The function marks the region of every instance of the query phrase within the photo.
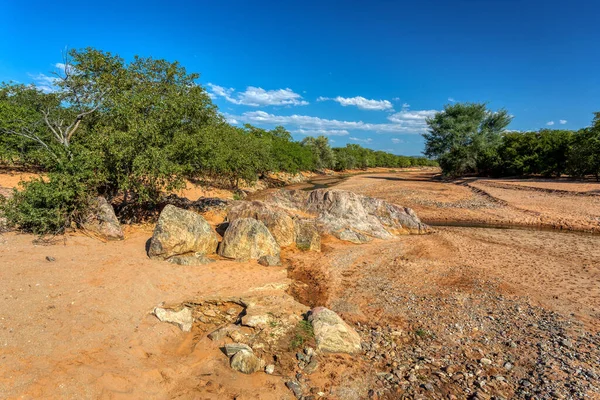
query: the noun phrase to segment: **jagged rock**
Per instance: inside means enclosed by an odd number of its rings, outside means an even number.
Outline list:
[[[301,386],[300,385],[297,381],[288,381],[287,383],[286,381],[286,386],[292,391],[297,399],[301,399],[303,395],[303,391]]]
[[[263,364],[262,360],[257,357],[251,350],[242,349],[235,353],[231,359],[230,365],[232,369],[233,369],[246,374],[251,374],[260,370],[263,368]]]
[[[108,240],[124,240],[124,235],[121,226],[116,216],[113,208],[104,197],[98,196],[90,203],[90,212],[84,220],[81,225],[86,230],[92,232]]]
[[[190,253],[211,254],[215,252],[218,244],[217,235],[203,217],[194,212],[181,209],[171,205],[167,205],[161,213],[150,243],[148,254],[151,258],[158,259],[167,259],[174,256]]]
[[[296,219],[296,245],[300,250],[314,251],[321,252],[321,239],[315,219]]]
[[[230,343],[232,344],[227,344],[224,346],[225,354],[229,357],[230,357],[234,355],[238,352],[242,350],[246,350],[252,352],[252,350],[248,345],[241,343]]]
[[[185,307],[178,311],[156,307],[153,312],[156,317],[162,322],[167,322],[178,326],[182,331],[186,332],[190,332],[193,322],[193,318],[191,309]]]
[[[259,258],[258,261],[259,264],[265,266],[277,266],[281,265],[281,261],[279,256],[266,255]]]
[[[256,219],[246,218],[242,218],[232,221],[226,231],[219,249],[219,254],[224,257],[241,260],[254,259],[258,259],[267,255],[279,257],[280,251],[280,247],[272,235],[264,224]]]
[[[318,307],[311,310],[308,320],[311,322],[313,328],[318,351],[334,353],[355,353],[361,351],[361,339],[357,332],[339,317],[335,312],[323,307]]]
[[[238,203],[231,208],[227,215],[227,220],[231,222],[241,218],[252,218],[264,223],[267,228],[281,247],[285,247],[291,245],[295,242],[295,227],[294,220],[284,211],[274,206],[258,201],[246,201]]]
[[[265,367],[265,373],[269,374],[269,375],[273,374],[275,369],[275,365],[271,364],[270,364]]]
[[[216,261],[206,257],[204,254],[198,253],[187,255],[179,255],[171,257],[167,260],[169,263],[178,264],[176,265],[195,266],[205,265]]]

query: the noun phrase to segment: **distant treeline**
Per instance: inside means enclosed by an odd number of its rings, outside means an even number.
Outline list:
[[[151,208],[158,203],[163,191],[182,187],[186,179],[211,177],[226,182],[236,189],[241,181],[251,182],[270,172],[290,172],[375,167],[402,167],[437,164],[425,158],[398,156],[353,145],[332,149],[326,137],[307,137],[298,143],[284,127],[267,130],[248,125],[238,127],[227,123],[202,86],[197,84],[198,75],[189,73],[178,63],[158,59],[135,57],[130,63],[110,53],[89,48],[71,51],[65,61],[64,70],[56,76],[56,90],[46,93],[33,86],[6,84],[0,85],[0,163],[34,166],[45,171],[46,178],[29,182],[9,200],[1,201],[0,206],[9,222],[24,230],[39,232],[57,232],[76,221],[88,206],[91,197],[102,195],[113,201]]]
[[[600,177],[600,113],[596,113],[591,126],[576,131],[545,129],[528,132],[507,131],[506,129],[512,118],[505,109],[494,112],[488,110],[485,104],[458,103],[446,106],[444,110],[427,120],[429,132],[424,135],[426,143],[425,154],[437,160],[444,173],[450,176],[459,176],[470,174],[485,176],[525,176],[540,175],[546,177],[557,177],[568,175],[573,178],[582,178],[592,175],[597,181]]]

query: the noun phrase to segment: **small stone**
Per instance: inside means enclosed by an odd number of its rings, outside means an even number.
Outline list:
[[[513,364],[509,363],[511,362],[506,362],[504,365],[504,367],[505,369],[510,371],[513,367]]]
[[[191,309],[185,307],[178,311],[156,307],[153,312],[156,317],[162,322],[167,322],[178,326],[182,331],[186,332],[190,332],[193,322],[193,318]]]
[[[571,341],[565,338],[562,338],[560,342],[563,347],[571,348],[573,346]]]
[[[275,369],[275,365],[271,364],[270,364],[265,367],[265,373],[269,374],[269,375],[273,374]]]
[[[301,399],[303,394],[302,388],[301,388],[300,384],[296,381],[288,381],[287,383],[286,381],[286,386],[292,391],[297,399]]]
[[[486,358],[482,358],[480,361],[481,364],[486,365],[490,365],[492,364],[492,360]]]
[[[259,258],[258,261],[259,264],[265,266],[277,266],[281,265],[281,261],[279,256],[271,255],[266,255]]]
[[[304,352],[308,357],[312,357],[315,353],[315,350],[311,347],[306,347],[305,349],[304,347]]]
[[[431,383],[427,383],[423,385],[424,388],[429,391],[434,391],[434,388],[432,384]]]
[[[231,368],[240,372],[247,374],[251,374],[260,370],[262,366],[261,360],[255,356],[251,350],[241,349],[235,353],[231,359]]]
[[[308,357],[304,354],[300,352],[297,352],[296,357],[299,361],[308,362],[310,361],[310,357]]]
[[[313,357],[304,369],[304,372],[309,375],[313,373],[317,370],[319,364],[316,358],[317,357]]]
[[[203,313],[205,316],[212,317],[216,317],[216,315],[217,315],[215,311],[211,309],[206,309],[208,310],[203,311]]]
[[[218,341],[223,339],[229,335],[230,333],[239,328],[235,325],[227,325],[219,328],[208,334],[208,338],[214,341]]]
[[[409,374],[408,380],[409,382],[413,382],[417,381],[417,379],[416,375],[412,374],[410,376]]]
[[[234,330],[230,332],[229,331],[228,335],[233,341],[239,343],[244,343],[242,342],[246,341],[246,336],[238,330]]]
[[[238,352],[242,350],[244,350],[252,352],[252,350],[248,345],[241,343],[234,343],[230,344],[226,344],[224,347],[225,353],[228,357],[230,357],[234,355]]]
[[[50,256],[46,256],[45,259],[49,262],[53,262],[57,260],[54,257]]]
[[[227,314],[231,316],[238,314],[238,313],[237,309],[232,307],[233,308],[229,308],[226,312],[226,314]]]

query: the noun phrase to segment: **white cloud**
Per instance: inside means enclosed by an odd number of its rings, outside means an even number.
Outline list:
[[[400,97],[395,97],[391,100],[396,101],[400,101]]]
[[[559,123],[562,125],[566,124],[568,121],[566,120],[561,119],[560,121],[559,119]]]
[[[554,125],[554,121],[550,121],[545,124],[549,126],[550,126]]]
[[[413,111],[404,111],[388,116],[389,123],[366,123],[362,121],[347,121],[323,118],[304,115],[276,115],[261,110],[257,111],[246,112],[240,115],[235,115],[224,114],[227,119],[231,118],[242,123],[269,125],[273,126],[278,125],[282,125],[291,128],[306,130],[350,131],[355,130],[376,132],[379,133],[391,133],[420,134],[426,131],[427,126],[425,120],[426,117],[436,112],[435,110]]]
[[[426,118],[434,116],[437,110],[425,110],[411,111],[406,108],[399,112],[388,116],[388,120],[398,123],[406,122],[407,120],[414,121],[422,121],[424,124]]]
[[[410,108],[410,104],[406,103],[403,103],[402,106],[403,109],[407,109]]]
[[[392,138],[391,141],[395,144],[403,143],[405,142],[401,139],[397,138]]]
[[[372,139],[370,138],[362,139],[355,137],[350,137],[349,139],[356,142],[367,143],[367,144],[372,142]]]
[[[448,101],[453,103],[457,101],[453,98],[451,97],[450,97],[449,96]]]
[[[309,104],[307,101],[303,100],[302,96],[288,88],[284,89],[270,90],[266,90],[262,88],[250,86],[243,92],[235,93],[235,88],[226,88],[221,86],[208,83],[209,90],[209,95],[223,98],[229,102],[239,105],[254,106],[254,107],[263,106],[284,106],[289,105],[300,106]]]
[[[296,133],[309,136],[318,136],[322,135],[327,136],[344,136],[349,134],[348,131],[343,129],[339,130],[331,129],[333,130],[321,129],[298,129],[293,131],[293,133]]]
[[[329,98],[320,96],[316,101],[324,101],[331,100],[337,102],[343,106],[355,106],[360,109],[365,110],[393,110],[393,106],[391,102],[387,100],[381,100],[367,99],[361,96],[358,96],[350,98],[345,98],[340,96],[333,98]]]
[[[33,81],[35,86],[39,89],[45,93],[49,93],[57,91],[58,89],[56,85],[58,78],[52,76],[48,76],[42,73],[35,75],[30,73],[29,75]]]

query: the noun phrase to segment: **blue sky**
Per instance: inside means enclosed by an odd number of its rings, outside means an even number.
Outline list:
[[[282,124],[299,139],[308,134],[327,134],[337,147],[352,142],[398,154],[419,155],[423,149],[424,118],[452,101],[486,101],[492,109],[507,108],[514,117],[511,129],[526,130],[546,127],[574,129],[589,125],[594,111],[600,111],[600,1],[475,0],[447,1],[234,1],[144,2],[0,1],[0,80],[42,83],[60,60],[63,48],[95,47],[129,58],[136,54],[179,61],[191,72],[201,72],[201,82],[230,121],[268,127]]]

